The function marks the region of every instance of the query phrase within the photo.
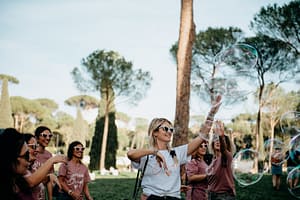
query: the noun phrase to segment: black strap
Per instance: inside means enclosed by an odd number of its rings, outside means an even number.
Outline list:
[[[138,170],[138,171],[135,184],[134,190],[132,198],[134,200],[138,199],[137,198],[138,193],[139,191],[140,186],[141,188],[141,183],[145,172],[149,157],[147,154],[147,158],[145,164],[143,168],[143,170]]]

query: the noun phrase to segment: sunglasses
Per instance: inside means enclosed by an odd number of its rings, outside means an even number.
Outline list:
[[[27,144],[27,146],[28,146],[34,150],[36,150],[39,145],[37,144]]]
[[[22,155],[17,156],[20,158],[22,158],[29,162],[30,158],[30,152],[28,150]]]
[[[75,147],[73,148],[77,151],[84,151],[86,149],[83,147]]]
[[[50,138],[51,139],[53,135],[51,134],[41,133],[41,137],[42,136],[45,138]]]
[[[200,145],[201,148],[207,148],[208,146],[208,145],[203,143],[203,144]]]
[[[162,127],[158,127],[164,130],[166,132],[174,133],[172,132],[174,132],[174,128],[165,126],[160,126]]]

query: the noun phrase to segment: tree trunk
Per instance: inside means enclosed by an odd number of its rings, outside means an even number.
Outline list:
[[[104,128],[103,132],[102,145],[100,159],[100,172],[105,169],[105,158],[107,142],[108,133],[109,119],[109,114],[108,103],[106,104],[105,115]]]
[[[176,100],[176,109],[174,127],[175,125],[175,133],[173,139],[173,146],[176,146],[188,143],[188,134],[189,112],[190,88],[191,60],[192,62],[192,50],[193,44],[195,37],[195,25],[193,19],[193,0],[181,0],[181,8],[180,29],[178,46],[177,59],[177,77]]]
[[[259,163],[261,163],[264,161],[264,157],[263,138],[263,132],[261,132],[261,110],[263,106],[262,97],[264,86],[264,85],[265,84],[261,84],[259,90],[259,98],[258,96],[259,102],[259,106],[257,114],[256,132],[256,150],[259,154],[257,158],[256,157],[255,168],[256,172],[258,172],[259,168]],[[263,81],[261,82],[263,83]]]
[[[274,129],[276,124],[271,122],[271,138],[270,143],[271,141],[270,146],[269,152],[268,163],[268,169],[271,170],[271,155],[273,154],[274,138]]]

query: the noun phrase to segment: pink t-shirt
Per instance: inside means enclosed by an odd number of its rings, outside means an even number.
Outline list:
[[[187,191],[186,195],[186,199],[189,200],[194,199],[203,200],[207,200],[207,194],[206,192],[208,184],[207,179],[203,179],[202,181],[194,182],[193,182],[189,184],[192,188],[192,189]],[[198,175],[202,174],[206,174],[206,171],[207,165],[203,160],[193,159],[187,163],[186,166],[186,172],[187,176]]]
[[[61,164],[59,169],[58,176],[62,176],[65,177],[66,183],[71,190],[82,193],[83,192],[83,188],[85,184],[91,181],[89,174],[88,169],[85,165],[81,163],[77,163],[70,161],[68,161],[67,164],[63,163]],[[82,200],[83,200],[83,194],[82,196]]]
[[[43,153],[41,153],[39,152],[36,156],[37,159],[36,160],[42,164],[46,162],[48,159],[52,157],[52,155],[49,151],[45,150],[44,149]],[[54,171],[54,167],[52,167],[50,171],[49,172],[49,173],[53,173]]]
[[[43,200],[47,199],[45,197],[45,191],[44,193],[45,187],[43,183],[41,183],[37,185],[32,188],[32,195],[34,200]],[[26,175],[24,175],[25,178],[31,176],[32,174],[32,172],[28,170],[27,171]]]
[[[36,159],[32,165],[30,170],[32,174],[33,173],[45,163],[48,159],[52,157],[52,155],[49,151],[45,150],[44,151],[43,153],[39,153],[36,155]],[[34,191],[34,197],[39,200],[45,200],[45,190],[46,188],[42,182],[41,184],[40,184],[34,188],[33,193]],[[53,173],[54,172],[54,168],[52,166],[52,168],[49,172],[49,173]]]
[[[207,170],[208,174],[208,191],[219,193],[224,192],[230,192],[234,194],[235,195],[236,194],[234,182],[234,179],[231,167],[232,161],[233,160],[232,153],[231,153],[227,151],[225,152],[227,159],[227,167],[222,167],[221,162],[221,156],[215,158],[209,166]]]

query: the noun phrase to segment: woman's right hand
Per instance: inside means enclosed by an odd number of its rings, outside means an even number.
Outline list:
[[[62,155],[56,155],[50,158],[53,164],[60,163],[67,163],[67,161],[68,161],[66,156]]]

